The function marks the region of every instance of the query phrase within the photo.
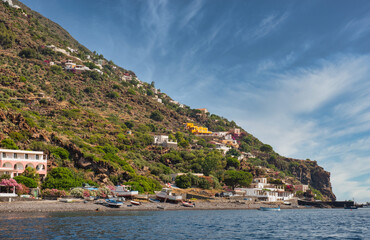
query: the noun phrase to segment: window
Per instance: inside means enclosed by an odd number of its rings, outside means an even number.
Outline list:
[[[36,160],[39,160],[39,155],[36,155]]]
[[[3,158],[6,158],[6,153],[3,152],[2,155]]]
[[[14,153],[14,159],[17,159],[17,153]]]
[[[25,154],[25,159],[29,159],[28,154]]]

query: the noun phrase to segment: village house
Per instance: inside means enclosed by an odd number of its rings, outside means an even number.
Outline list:
[[[68,50],[72,53],[76,53],[79,51],[76,49],[72,49],[74,48],[67,47]]]
[[[234,135],[240,136],[241,134],[241,130],[238,128],[234,128],[232,129],[228,132]]]
[[[205,114],[209,112],[208,111],[206,108],[203,108],[199,109],[195,109],[198,110]]]
[[[229,133],[227,132],[214,132],[213,131],[212,136],[219,137],[224,137]]]
[[[309,187],[310,186],[306,185],[300,184],[302,185],[293,185],[295,191],[299,191],[306,192],[308,189],[309,191]]]
[[[164,147],[173,148],[177,148],[177,142],[169,140],[169,137],[166,135],[156,135],[154,136],[154,140],[153,144],[155,145],[159,145]]]
[[[219,143],[214,144],[216,145],[216,149],[219,150],[221,150],[224,155],[231,149],[231,147],[227,147],[225,144]]]
[[[205,135],[209,136],[213,133],[207,129],[209,128],[204,127],[200,127],[193,124],[195,123],[185,123],[184,126],[185,124],[185,129],[186,129],[195,134],[196,135]]]
[[[124,74],[121,78],[122,81],[128,81],[132,80],[132,76],[128,73],[127,72],[125,73]]]
[[[45,177],[47,174],[47,156],[41,151],[30,151],[18,150],[4,149],[0,149],[0,175],[9,174],[12,178],[24,172],[25,168],[29,167],[37,169],[35,170],[40,176]]]
[[[293,192],[285,191],[283,187],[283,186],[272,184],[267,183],[267,178],[255,178],[254,180],[253,178],[253,182],[250,187],[251,188],[236,188],[235,191],[244,195],[244,196],[260,200],[261,201],[265,201],[272,202],[289,200],[293,198],[294,196]]]
[[[69,59],[65,62],[64,66],[65,64],[65,70],[71,70],[75,69],[76,65],[77,64],[73,62],[73,61]]]
[[[178,105],[180,108],[184,108],[184,105],[178,102],[179,101],[170,100],[170,104],[171,103]]]
[[[59,48],[54,45],[49,45],[45,47],[51,48],[53,51],[57,52],[60,52],[64,54],[69,56],[70,55],[65,49]]]

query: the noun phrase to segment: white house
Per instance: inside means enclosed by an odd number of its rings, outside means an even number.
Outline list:
[[[153,144],[155,145],[159,145],[165,147],[173,148],[177,148],[177,142],[169,140],[169,137],[166,135],[156,135],[154,136],[154,140]]]
[[[221,150],[223,154],[226,154],[231,148],[232,147],[228,147],[224,144],[220,143],[216,143],[216,148],[217,150]]]
[[[239,188],[235,189],[236,191],[241,192],[247,197],[252,197],[256,198],[260,200],[272,202],[288,200],[293,198],[294,194],[291,192],[285,191],[283,187],[281,186],[276,185],[268,184],[266,178],[255,178],[252,183],[250,188]]]

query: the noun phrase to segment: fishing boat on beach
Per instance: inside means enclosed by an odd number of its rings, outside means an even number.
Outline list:
[[[109,206],[107,207],[117,208],[121,208],[119,207],[123,206],[123,202],[112,199],[106,199],[106,203],[103,205]]]
[[[133,205],[141,205],[141,202],[135,201],[131,201],[129,202]]]
[[[279,206],[275,208],[265,207],[260,207],[259,210],[264,211],[280,211],[280,206]]]
[[[168,188],[163,188],[160,192],[156,193],[156,197],[158,200],[165,201],[180,202],[182,201],[182,197],[181,195],[177,195],[173,193],[172,194],[172,189]]]
[[[183,206],[188,207],[195,207],[195,204],[193,203],[183,201],[182,204]]]
[[[120,197],[132,198],[138,195],[140,193],[137,191],[132,190],[130,185],[119,185],[121,186],[116,186],[115,190],[112,191],[115,196]]]

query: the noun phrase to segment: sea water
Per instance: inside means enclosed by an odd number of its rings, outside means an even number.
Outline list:
[[[78,212],[56,213],[0,213],[0,239],[370,239],[370,209],[347,210],[343,209],[307,209],[303,210],[282,210],[278,212],[267,212],[255,210],[201,210],[179,211],[160,211]]]

